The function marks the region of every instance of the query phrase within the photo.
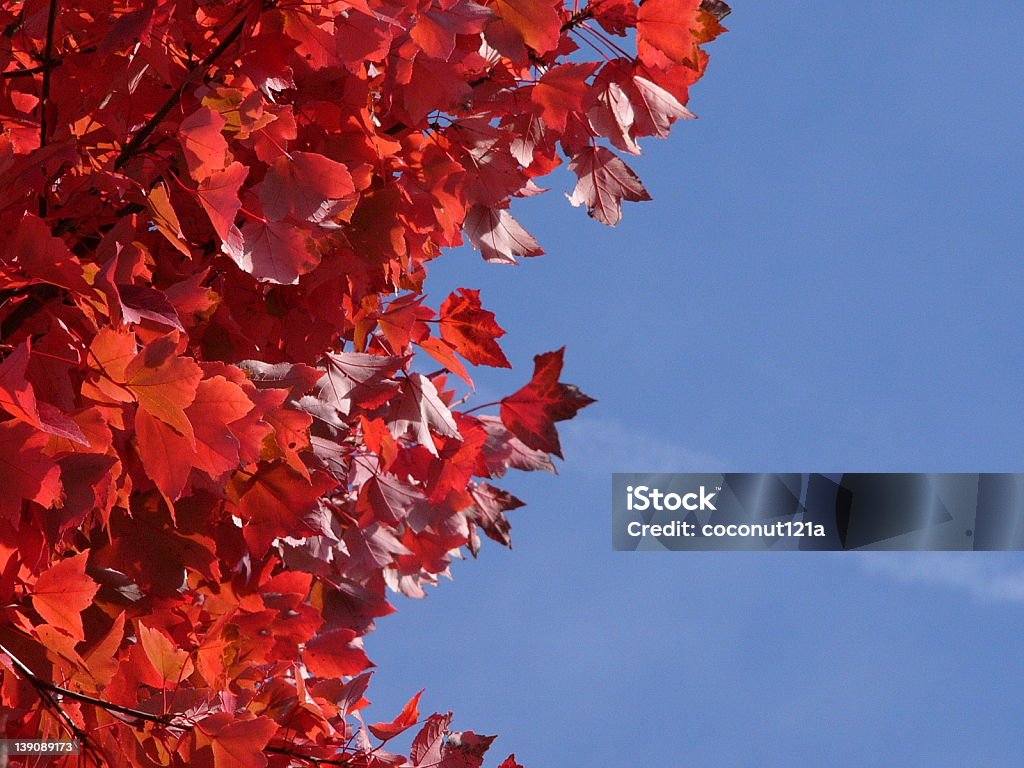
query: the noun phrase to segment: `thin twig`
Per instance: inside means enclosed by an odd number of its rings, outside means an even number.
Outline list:
[[[114,164],[114,169],[119,170],[128,162],[180,100],[187,85],[193,82],[193,76],[198,72],[205,73],[215,62],[237,39],[245,27],[246,19],[245,11],[242,18],[207,57],[197,64],[189,68],[186,76],[161,107],[131,139],[122,149]]]
[[[14,665],[31,685],[40,691],[44,691],[50,694],[57,694],[83,703],[87,703],[101,708],[137,719],[168,726],[172,725],[172,718],[166,715],[156,715],[89,696],[63,687],[50,682],[38,676],[23,662],[0,643],[0,652],[8,656]],[[186,725],[179,726],[187,729]]]

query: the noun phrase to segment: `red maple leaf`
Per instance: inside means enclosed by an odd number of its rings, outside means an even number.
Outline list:
[[[558,381],[563,365],[564,348],[539,355],[534,358],[535,365],[533,377],[529,383],[515,393],[501,400],[501,419],[505,426],[528,447],[562,457],[561,449],[555,422],[573,418],[580,409],[596,401],[582,393],[576,386]]]

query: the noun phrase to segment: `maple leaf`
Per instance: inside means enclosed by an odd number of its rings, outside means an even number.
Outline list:
[[[184,411],[194,400],[203,371],[194,360],[176,355],[174,342],[168,337],[162,337],[143,349],[126,367],[124,373],[125,385],[134,395],[141,409],[172,427],[187,440],[190,447],[195,445],[194,430]]]
[[[320,257],[311,246],[310,233],[288,221],[247,222],[241,231],[243,238],[241,248],[230,254],[239,267],[261,281],[285,285],[298,284],[299,277],[312,271],[320,263]]]
[[[476,204],[467,214],[464,224],[465,231],[472,244],[479,250],[486,261],[497,263],[516,263],[518,257],[535,257],[544,253],[535,239],[518,222],[507,209],[498,209]]]
[[[578,176],[578,182],[568,201],[574,206],[586,205],[589,215],[610,226],[617,224],[621,219],[621,201],[643,201],[652,199],[634,172],[610,150],[599,146],[586,148],[574,157],[569,167]]]
[[[444,7],[432,6],[418,16],[415,24],[410,31],[410,37],[431,57],[442,60],[447,60],[455,49],[456,35],[480,32],[494,16],[494,11],[469,0],[460,0]]]
[[[633,79],[634,88],[631,97],[635,118],[635,123],[638,133],[645,135],[667,136],[673,122],[678,119],[693,119],[697,117],[683,105],[668,91],[647,79],[636,75]]]
[[[423,298],[410,295],[394,300],[378,318],[378,323],[395,354],[404,354],[410,343],[410,339],[418,341],[426,336],[429,332],[424,322],[433,318],[435,312],[422,305]]]
[[[85,638],[81,614],[90,605],[100,586],[85,572],[88,554],[84,552],[58,561],[39,576],[31,590],[33,608],[48,623],[64,631],[78,642]]]
[[[431,435],[431,429],[445,437],[460,437],[459,430],[448,407],[438,396],[438,392],[431,380],[422,374],[414,373],[407,377],[402,384],[402,396],[395,414],[389,425],[394,436],[398,438],[410,432],[415,439],[436,457],[438,452]]]
[[[504,760],[498,768],[525,768],[517,762],[514,753]]]
[[[239,191],[250,170],[239,162],[233,162],[224,170],[215,172],[201,182],[196,192],[197,199],[207,214],[212,225],[222,244],[221,248],[223,252],[235,258],[241,253],[242,245],[241,233],[234,223],[241,206]]]
[[[249,488],[240,498],[238,509],[244,524],[243,531],[247,542],[257,557],[262,557],[275,539],[284,536],[300,538],[323,532],[316,520],[314,513],[322,496],[336,485],[336,481],[319,474],[309,480],[282,463],[260,472],[253,480]]]
[[[573,63],[556,66],[545,72],[531,92],[531,100],[540,107],[542,118],[547,126],[561,133],[565,130],[567,117],[570,112],[584,112],[584,101],[590,91],[590,86],[585,80],[595,72],[599,65],[595,63],[578,64]]]
[[[191,254],[179,219],[170,200],[170,196],[166,184],[160,183],[152,188],[147,197],[147,208],[151,216],[152,224],[165,238],[171,245],[186,257],[191,258]]]
[[[197,182],[202,182],[218,171],[222,171],[228,164],[229,153],[228,144],[222,132],[226,124],[225,118],[221,114],[204,105],[182,121],[179,130],[179,138],[190,174]]]
[[[485,754],[496,737],[479,735],[471,731],[452,732],[445,746],[440,768],[479,768],[483,763]]]
[[[87,288],[81,264],[76,260],[62,239],[54,236],[48,225],[37,216],[30,214],[19,220],[11,251],[22,271],[34,281],[45,282],[74,291],[86,292]]]
[[[147,659],[162,680],[164,688],[175,688],[194,671],[194,666],[187,652],[177,647],[170,638],[158,629],[139,623],[137,627],[138,639]]]
[[[588,113],[591,126],[601,135],[608,137],[612,144],[618,148],[636,155],[642,154],[640,148],[631,134],[635,120],[635,113],[628,95],[617,82],[609,82],[598,94],[596,101]]]
[[[524,502],[507,492],[485,483],[481,483],[471,487],[470,492],[474,504],[469,513],[475,523],[479,525],[488,537],[505,546],[511,546],[510,525],[504,513],[522,507]]]
[[[171,503],[179,499],[186,484],[193,465],[194,443],[161,420],[141,408],[136,413],[134,422],[135,434],[139,454],[146,472],[166,499]]]
[[[486,468],[486,475],[492,477],[503,477],[509,468],[531,471],[539,470],[557,474],[556,469],[548,453],[528,447],[506,428],[499,418],[487,415],[480,415],[476,417],[488,434],[481,456]]]
[[[225,427],[233,424],[253,411],[254,404],[239,385],[221,376],[213,376],[199,382],[194,400],[186,410],[186,416],[193,427],[196,439],[195,454],[190,463],[215,479],[239,465],[239,438]]]
[[[17,522],[24,498],[48,508],[55,506],[62,494],[61,471],[57,463],[43,451],[47,442],[46,436],[27,424],[10,421],[0,422],[0,485],[3,489],[0,499],[0,519],[8,519]]]
[[[354,193],[355,189],[347,167],[343,164],[316,153],[295,152],[290,155],[279,157],[268,170],[259,192],[260,200],[266,214],[275,222],[290,216],[299,221],[321,222],[330,216],[336,204],[343,198]]]
[[[443,338],[466,359],[475,364],[509,368],[511,365],[496,340],[505,335],[505,331],[497,324],[494,314],[483,309],[477,290],[460,288],[457,293],[450,294],[441,307],[439,327]]]
[[[273,719],[263,716],[248,719],[226,712],[217,712],[196,722],[196,741],[199,746],[209,748],[211,755],[210,768],[263,768],[268,764],[263,750],[278,730],[278,725]]]
[[[646,55],[647,48],[652,47],[663,53],[676,63],[694,63],[697,59],[697,46],[700,41],[693,30],[699,27],[702,14],[701,0],[646,0],[639,8],[637,15],[638,47],[642,58]]]
[[[384,401],[397,390],[398,386],[390,377],[404,366],[408,357],[373,355],[362,353],[335,353],[326,355],[326,371],[317,386],[319,398],[345,415],[350,412],[353,401],[365,402],[371,405]]]
[[[442,758],[445,736],[452,719],[452,713],[435,714],[428,718],[422,729],[418,732],[412,743],[409,756],[415,768],[427,768],[431,766],[439,766]]]
[[[463,363],[459,360],[449,343],[435,337],[429,337],[421,341],[417,342],[421,348],[448,370],[458,376],[472,388],[474,383]]]
[[[573,418],[578,410],[596,401],[581,392],[576,386],[559,382],[563,362],[564,348],[536,356],[533,377],[527,385],[501,401],[501,419],[504,425],[528,447],[562,457],[560,445],[554,422]]]
[[[306,644],[303,653],[303,659],[308,669],[315,675],[323,677],[337,677],[343,675],[357,675],[372,666],[364,651],[355,631],[347,628],[340,628],[320,633]]]
[[[497,18],[488,25],[485,32],[488,38],[497,48],[515,56],[514,46],[516,42],[524,43],[540,55],[554,49],[558,44],[561,33],[561,18],[554,3],[549,0],[496,0],[491,6]]]
[[[419,702],[424,692],[422,689],[409,700],[395,719],[387,723],[381,722],[369,725],[369,729],[377,738],[385,741],[394,738],[415,724],[419,718]]]
[[[26,340],[12,351],[0,364],[0,407],[16,418],[44,432],[61,437],[88,446],[89,442],[78,425],[74,421],[51,404],[38,401],[33,387],[26,377],[31,349],[30,342]]]

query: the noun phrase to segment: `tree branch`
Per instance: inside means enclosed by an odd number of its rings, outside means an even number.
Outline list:
[[[244,12],[242,18],[227,34],[208,56],[194,66],[189,67],[187,76],[172,93],[161,107],[129,141],[122,149],[114,163],[114,170],[120,170],[140,148],[180,100],[187,85],[193,81],[193,76],[200,72],[205,74],[216,61],[238,38],[245,27],[246,16]]]
[[[44,679],[35,674],[29,667],[10,651],[0,644],[0,652],[9,657],[14,665],[22,675],[42,696],[43,692],[60,695],[80,702],[85,703],[140,720],[168,726],[174,725],[173,718],[167,715],[156,715],[96,698],[59,686]],[[52,696],[48,695],[43,697],[52,701]],[[176,727],[188,729],[184,724]]]
[[[299,752],[281,747],[271,747],[269,746],[264,748],[263,752],[282,755],[307,761],[316,765],[325,765],[350,766],[353,764],[350,759],[342,758],[321,758],[303,754]]]
[[[48,12],[46,34],[42,65],[42,72],[43,76],[40,103],[40,148],[47,145],[49,129],[47,118],[47,108],[50,94],[51,82],[51,74],[53,67],[53,51],[57,13],[59,0],[50,0]],[[40,194],[39,205],[40,216],[44,218],[47,214],[46,186]]]

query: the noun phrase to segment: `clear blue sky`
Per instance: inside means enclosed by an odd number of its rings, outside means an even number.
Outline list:
[[[566,378],[600,400],[565,430],[566,461],[558,478],[520,475],[506,485],[530,503],[514,514],[514,551],[488,546],[478,562],[456,563],[454,578],[421,602],[398,599],[399,613],[382,621],[366,647],[379,665],[371,718],[388,719],[422,686],[426,708],[456,711],[455,726],[498,735],[495,758],[514,752],[528,768],[652,766],[1018,766],[1024,764],[1024,735],[1019,716],[1024,680],[1024,556],[936,555],[612,553],[609,532],[610,471],[1023,470],[1022,246],[1024,7],[1018,3],[888,2],[824,3],[735,1],[729,34],[714,44],[711,69],[690,104],[701,120],[677,126],[669,141],[649,141],[636,166],[656,201],[627,207],[625,221],[612,231],[589,220],[560,197],[571,181],[558,175],[552,193],[513,209],[550,253],[515,269],[483,264],[475,254],[455,252],[435,266],[429,286],[437,302],[455,285],[476,286],[510,332],[504,343],[517,371],[479,376],[483,396],[508,393],[528,378],[533,353],[568,345]]]

